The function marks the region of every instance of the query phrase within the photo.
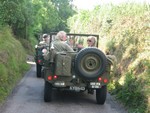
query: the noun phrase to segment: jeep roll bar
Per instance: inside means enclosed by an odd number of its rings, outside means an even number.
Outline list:
[[[97,38],[97,42],[96,46],[98,47],[98,45],[99,35],[93,34],[80,34],[70,33],[66,33],[67,36],[95,36]],[[50,44],[52,41],[52,37],[53,35],[57,35],[57,32],[51,32],[50,35]]]

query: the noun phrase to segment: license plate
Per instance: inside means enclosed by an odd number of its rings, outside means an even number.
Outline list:
[[[98,82],[90,82],[90,85],[93,86],[99,86],[102,85]]]
[[[56,86],[65,86],[65,82],[59,81],[58,81],[53,84]]]
[[[76,91],[80,90],[84,91],[85,89],[85,87],[72,86],[70,86],[70,90],[75,90]]]
[[[97,82],[90,82],[90,87],[93,88],[100,88],[101,87],[101,83]]]

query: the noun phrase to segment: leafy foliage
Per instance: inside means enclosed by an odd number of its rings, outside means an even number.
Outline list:
[[[19,79],[20,79],[23,72],[29,68],[29,65],[27,65],[26,60],[26,56],[25,51],[20,42],[14,38],[9,27],[3,27],[0,31],[0,73],[1,71],[0,78],[0,105],[3,102],[10,93],[12,89],[16,84]]]
[[[140,113],[149,113],[150,107],[150,89],[149,85],[150,81],[149,77],[150,73],[149,63],[150,61],[150,42],[149,37],[150,25],[149,27],[150,19],[149,17],[150,13],[149,4],[126,3],[115,6],[111,4],[100,6],[96,6],[94,10],[90,11],[81,11],[69,19],[68,24],[73,32],[81,33],[94,33],[99,34],[101,38],[99,42],[99,48],[116,56],[118,61],[117,66],[118,67],[114,75],[110,76],[112,77],[111,84],[109,85],[109,89],[111,93],[116,94],[118,98],[124,102],[126,106],[130,108],[129,112]]]
[[[63,30],[69,30],[67,24],[67,19],[75,13],[74,9],[73,11],[73,5],[70,3],[73,1],[69,0],[45,0],[1,0],[0,3],[0,11],[1,9],[0,16],[0,24],[12,26],[11,27],[15,36],[18,37],[26,39],[30,39],[28,38],[33,34],[35,34],[36,36],[37,33],[54,31]]]
[[[42,33],[61,30],[67,30],[69,31],[67,24],[67,19],[75,13],[72,4],[71,5],[72,0],[60,0],[56,1],[48,0],[0,0],[0,73],[1,71],[0,78],[0,103],[5,99],[18,80],[21,78],[21,74],[24,70],[28,69],[28,65],[25,63],[26,53],[24,49],[25,48],[30,50],[31,48],[30,42],[31,43],[35,44],[35,37]],[[33,50],[29,51],[33,54]],[[15,38],[19,39],[19,41],[15,39]],[[22,47],[23,44],[24,48]],[[20,43],[21,41],[22,45]],[[57,5],[60,4],[62,5]],[[5,27],[8,26],[10,27]]]
[[[55,7],[58,13],[59,18],[60,22],[56,28],[57,31],[61,30],[68,31],[69,31],[69,29],[67,25],[67,19],[72,16],[76,13],[75,10],[73,10],[74,7],[72,3],[72,0],[51,0]]]

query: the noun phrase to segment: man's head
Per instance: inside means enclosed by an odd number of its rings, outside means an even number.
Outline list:
[[[47,38],[48,36],[48,34],[43,34],[43,38]]]
[[[56,38],[62,41],[66,41],[67,39],[67,37],[66,32],[62,31],[59,31],[57,34]]]
[[[87,40],[88,46],[89,47],[94,47],[96,43],[96,38],[93,36],[89,36]]]
[[[49,38],[49,35],[47,34],[43,34],[43,41],[48,42]]]

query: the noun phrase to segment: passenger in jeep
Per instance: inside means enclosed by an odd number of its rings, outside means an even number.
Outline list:
[[[96,38],[93,36],[89,36],[87,40],[88,47],[96,47]]]
[[[44,40],[39,43],[41,48],[45,47],[43,48],[45,49],[42,49],[43,54],[45,54],[46,53],[48,48],[46,46],[50,45],[49,44],[49,42],[50,38],[48,34],[43,34],[43,38],[42,36],[43,39]]]
[[[49,39],[50,39],[48,34],[43,34],[42,39],[44,40],[39,43],[41,45],[48,45],[49,43]]]
[[[66,32],[62,31],[59,31],[54,39],[54,41],[52,43],[54,46],[55,51],[60,52],[64,51],[69,52],[73,52],[74,50],[65,42],[67,39],[67,37]]]
[[[59,31],[54,39],[51,44],[52,47],[53,45],[52,49],[53,47],[55,51],[58,52],[74,52],[73,48],[72,48],[66,43],[67,37],[66,32],[62,31]],[[45,60],[48,60],[50,55],[49,51],[47,51],[47,52],[43,54]]]
[[[43,37],[43,41],[47,44],[49,44],[49,39],[50,39],[48,34],[44,34]]]

